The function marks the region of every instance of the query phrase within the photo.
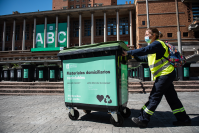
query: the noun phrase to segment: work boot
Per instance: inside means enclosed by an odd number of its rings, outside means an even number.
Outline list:
[[[191,126],[191,121],[185,121],[187,122],[179,121],[174,121],[173,124],[175,126]]]
[[[145,128],[147,127],[147,123],[143,122],[138,118],[132,117],[132,121],[140,127]]]

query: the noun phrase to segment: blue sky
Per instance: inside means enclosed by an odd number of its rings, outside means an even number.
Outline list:
[[[21,13],[34,12],[39,11],[37,10],[42,11],[52,10],[52,0],[0,0],[0,15],[5,15],[12,14],[13,11],[17,11]],[[117,3],[120,4],[125,4],[125,1],[127,0],[123,1],[125,0],[117,0]],[[131,3],[135,2],[133,1],[135,0],[131,0]]]

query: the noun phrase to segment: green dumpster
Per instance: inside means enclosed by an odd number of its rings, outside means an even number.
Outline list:
[[[3,77],[2,71],[3,69],[1,65],[0,68],[0,81],[2,81]]]
[[[59,67],[59,80],[62,81],[63,81],[63,71],[62,67]]]
[[[25,63],[21,65],[22,67],[22,78],[23,82],[30,82],[34,81],[34,75],[35,69],[35,65],[29,63]]]
[[[58,75],[59,70],[59,66],[55,64],[52,64],[48,65],[49,70],[48,68],[48,76],[49,82],[57,82],[57,81],[59,77],[59,73]]]
[[[115,126],[122,126],[124,119],[130,116],[131,112],[129,108],[127,108],[128,98],[128,65],[127,67],[128,58],[121,56],[123,50],[127,51],[129,49],[123,41],[114,41],[112,42],[107,42],[95,44],[80,46],[82,47],[74,47],[66,48],[58,53],[58,58],[62,61],[64,90],[65,104],[69,111],[69,118],[73,120],[78,119],[79,115],[78,111],[73,108],[76,107],[79,109],[83,109],[85,113],[90,113],[91,110],[98,111],[102,111],[111,113],[110,122]]]
[[[16,68],[12,68],[8,69],[10,70],[10,81],[17,81],[17,72]]]
[[[10,81],[10,70],[8,69],[4,69],[3,67],[3,75],[4,81]]]
[[[17,70],[17,81],[20,82],[22,81],[22,68],[20,67],[15,69]]]
[[[184,66],[180,67],[178,67],[178,79],[181,80],[189,80],[190,78],[190,66],[191,62],[186,62],[188,63],[184,64]]]
[[[47,74],[48,76],[47,72],[48,74],[48,67],[43,65],[39,65],[39,67],[38,65],[36,70],[37,72],[36,76],[37,74],[36,78],[37,76],[36,80],[41,81],[46,81],[48,78]]]

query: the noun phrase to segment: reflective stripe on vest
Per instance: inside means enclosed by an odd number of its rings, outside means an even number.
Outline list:
[[[172,110],[173,114],[179,113],[180,112],[184,112],[185,111],[184,107],[178,109]]]
[[[148,57],[148,61],[149,67],[153,76],[153,80],[154,80],[158,77],[164,75],[166,75],[170,73],[174,70],[174,68],[170,63],[167,58],[169,57],[168,48],[163,41],[157,40],[155,41],[159,41],[165,50],[164,57],[163,57],[160,59],[156,60],[156,53],[152,54],[149,54]]]
[[[155,76],[160,72],[167,68],[167,67],[171,65],[169,62],[160,68],[154,73],[153,72],[153,76]]]
[[[168,60],[164,58],[165,59],[161,60],[155,64],[150,65],[149,68],[157,67],[158,66],[162,64],[166,61]]]
[[[150,115],[153,115],[154,112],[150,111],[145,105],[142,107],[144,111]]]

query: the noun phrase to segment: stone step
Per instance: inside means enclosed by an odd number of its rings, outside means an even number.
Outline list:
[[[0,85],[0,89],[3,88],[16,88],[17,87],[23,89],[21,88],[26,89],[34,89],[38,88],[43,89],[62,89],[65,87],[62,85]]]
[[[194,85],[195,83],[195,85],[199,85],[199,81],[174,81],[173,84],[176,85],[190,85],[190,84]],[[143,82],[128,82],[129,85],[153,85],[154,83],[154,81],[147,81]]]
[[[47,96],[52,95],[63,95],[64,97],[64,93],[1,93],[0,91],[0,95],[6,95],[10,96],[8,95],[15,96],[27,96],[40,95],[49,95]]]
[[[199,89],[199,85],[193,84],[195,85],[174,85],[174,88],[177,89],[185,89],[189,88],[192,89]],[[128,88],[131,89],[141,89],[139,88],[144,89],[142,88],[147,89],[152,89],[153,85],[128,85]]]
[[[129,90],[131,89],[127,90],[130,92],[128,93],[147,93],[151,92],[152,89],[144,89],[146,90],[140,89],[136,89],[132,90],[134,89]],[[178,92],[199,92],[199,89],[174,89]]]
[[[62,89],[25,89],[17,88],[15,89],[0,89],[0,93],[64,93],[64,90]]]
[[[63,85],[63,82],[18,82],[7,81],[3,82],[0,82],[0,85]]]

